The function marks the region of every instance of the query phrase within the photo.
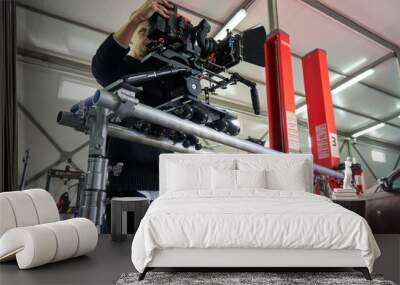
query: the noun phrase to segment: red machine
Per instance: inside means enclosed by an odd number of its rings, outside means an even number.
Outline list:
[[[340,162],[337,132],[336,127],[332,99],[328,69],[328,65],[326,51],[317,49],[304,56],[302,60],[304,81],[308,116],[308,123],[311,140],[311,148],[315,163],[330,168],[337,168]]]
[[[269,136],[270,148],[279,151],[287,153],[292,152],[297,152],[300,150],[299,137],[295,109],[294,88],[290,46],[289,35],[280,30],[276,30],[268,36],[264,45],[265,53],[266,78],[267,86],[267,97],[269,128]]]

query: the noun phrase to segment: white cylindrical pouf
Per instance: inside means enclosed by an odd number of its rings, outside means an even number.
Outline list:
[[[65,221],[61,221],[57,222],[45,224],[41,225],[48,228],[52,230],[56,236],[57,246],[56,254],[51,262],[55,262],[73,257],[78,249],[78,234],[73,226],[69,222]]]
[[[15,228],[16,226],[16,221],[14,213],[10,203],[7,198],[3,197],[1,192],[0,194],[0,237],[6,232],[10,229]]]
[[[94,250],[97,245],[98,238],[98,234],[97,229],[93,222],[87,219],[83,218],[75,218],[64,221],[71,224],[76,230],[78,234],[78,248],[74,256],[75,257],[82,255]]]
[[[49,263],[54,259],[57,248],[57,243],[55,234],[51,229],[40,225],[35,226],[16,228],[10,230],[4,234],[0,240],[0,253],[3,258],[8,251],[8,255],[16,253],[17,262],[20,269],[27,269]]]
[[[36,209],[30,196],[22,191],[15,191],[11,192],[3,192],[2,195],[4,197],[9,201],[14,213],[17,227],[22,227],[35,225],[39,223],[38,216]]]
[[[33,202],[36,209],[37,215],[38,213],[39,224],[49,223],[59,221],[59,213],[57,208],[56,203],[51,195],[48,191],[41,189],[29,189],[22,192],[29,195]]]

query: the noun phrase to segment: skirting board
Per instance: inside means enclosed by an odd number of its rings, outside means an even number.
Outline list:
[[[155,250],[153,259],[146,267],[365,267],[366,265],[359,250],[338,250],[316,249],[195,249],[189,248],[185,249],[177,248],[170,248],[172,249]]]

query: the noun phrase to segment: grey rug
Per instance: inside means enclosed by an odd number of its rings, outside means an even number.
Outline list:
[[[250,284],[285,285],[310,284],[345,285],[349,284],[354,285],[362,284],[375,285],[396,285],[393,282],[385,280],[380,276],[374,276],[372,281],[366,280],[361,273],[357,272],[267,272],[148,272],[144,280],[138,282],[138,273],[133,273],[123,274],[117,282],[117,285],[141,285],[154,284],[161,285],[165,284],[174,285],[200,284],[225,285],[245,285]]]

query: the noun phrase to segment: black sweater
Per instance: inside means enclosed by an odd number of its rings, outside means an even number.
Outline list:
[[[107,153],[109,160],[109,165],[114,165],[119,162],[123,162],[124,166],[123,171],[119,177],[110,176],[110,183],[108,189],[109,196],[134,194],[136,190],[158,190],[158,174],[159,154],[165,152],[156,148],[135,143],[129,142],[114,138],[108,138]],[[99,47],[92,61],[92,72],[97,81],[104,87],[119,79],[125,75],[154,70],[154,67],[142,63],[136,59],[127,55],[130,49],[125,49],[114,40],[113,35],[110,35]],[[142,85],[144,91],[137,95],[141,103],[154,107],[170,100],[172,91],[177,88],[178,78],[171,78],[149,82]],[[121,124],[126,126],[126,121]]]

